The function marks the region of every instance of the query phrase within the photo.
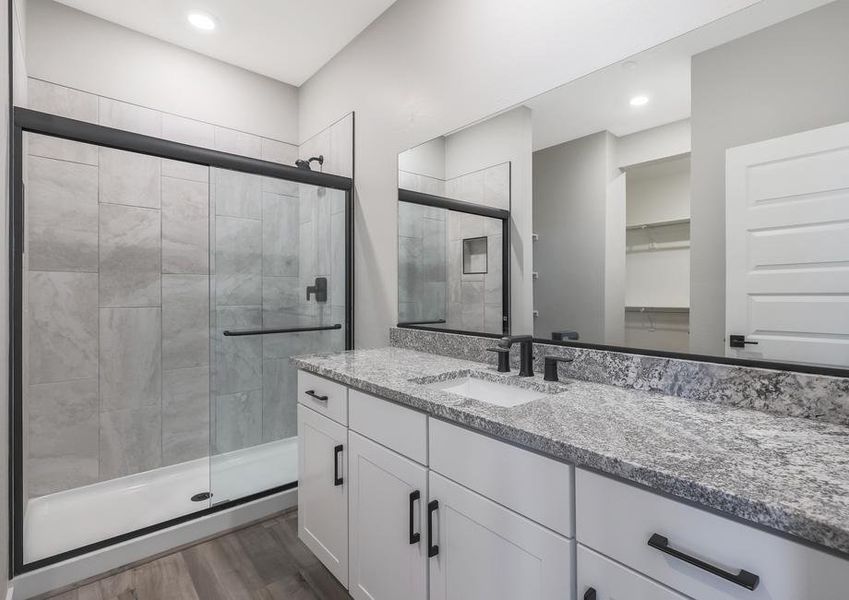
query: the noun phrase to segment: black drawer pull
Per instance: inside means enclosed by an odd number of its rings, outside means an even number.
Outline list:
[[[339,456],[343,450],[343,445],[339,444],[334,447],[334,486],[341,486],[343,483],[343,478],[339,474]]]
[[[438,500],[433,500],[428,503],[427,520],[428,548],[428,557],[431,558],[437,556],[439,551],[439,546],[434,544],[433,543],[433,515],[439,506]]]
[[[420,499],[420,490],[415,490],[409,494],[409,544],[417,544],[420,540],[420,533],[414,531],[414,510],[415,502]]]
[[[320,402],[327,402],[329,397],[325,395],[321,395],[317,394],[314,390],[309,390],[304,392],[306,395],[311,397]]]
[[[759,583],[759,576],[744,570],[740,570],[738,574],[730,573],[701,560],[669,547],[669,542],[667,538],[654,532],[648,541],[648,545],[666,554],[692,565],[749,590],[755,590]]]
[[[596,590],[591,587],[586,590],[586,591],[583,597],[583,600],[596,600],[597,596]]]

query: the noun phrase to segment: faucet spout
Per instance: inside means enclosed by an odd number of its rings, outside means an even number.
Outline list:
[[[525,377],[531,377],[534,375],[533,368],[533,337],[530,335],[521,335],[517,336],[504,336],[499,342],[499,346],[509,349],[513,343],[520,343],[520,368],[519,375]]]

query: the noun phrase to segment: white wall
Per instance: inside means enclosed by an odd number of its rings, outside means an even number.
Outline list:
[[[737,9],[753,4],[757,0],[656,0],[650,3],[638,0],[573,0],[569,2],[494,0],[399,0],[300,89],[300,131],[303,139],[343,112],[357,111],[356,159],[357,214],[356,223],[356,295],[357,345],[366,347],[387,344],[389,327],[396,321],[397,237],[397,154],[405,149],[515,105],[531,97],[697,27]]]
[[[27,64],[30,76],[107,97],[253,134],[298,144],[298,90],[294,87],[218,61],[110,23],[49,0],[30,0],[28,4],[27,27]],[[310,133],[315,133],[350,110],[344,110],[328,118]]]
[[[617,138],[617,165],[622,168],[679,155],[691,152],[691,128],[689,118]]]

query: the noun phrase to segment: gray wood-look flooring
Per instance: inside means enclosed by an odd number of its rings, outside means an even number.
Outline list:
[[[289,511],[257,524],[215,538],[62,593],[47,597],[55,600],[351,600],[346,591],[297,537],[297,511]]]

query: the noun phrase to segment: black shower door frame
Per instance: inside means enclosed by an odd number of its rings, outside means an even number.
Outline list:
[[[206,166],[345,191],[345,349],[354,348],[354,222],[353,179],[189,145],[14,106],[12,138],[9,227],[10,250],[9,393],[10,456],[9,497],[10,537],[10,576],[18,575],[239,505],[297,487],[297,481],[81,547],[51,557],[28,563],[23,563],[23,384],[22,380],[23,292],[24,210],[25,192],[23,177],[23,134],[28,133],[44,135],[92,145]]]

